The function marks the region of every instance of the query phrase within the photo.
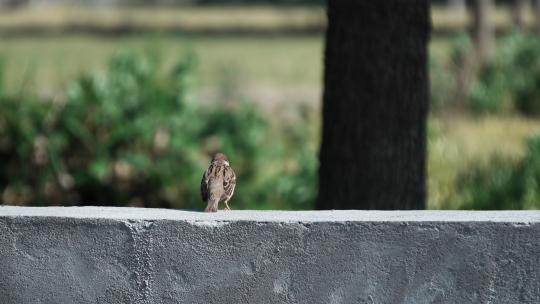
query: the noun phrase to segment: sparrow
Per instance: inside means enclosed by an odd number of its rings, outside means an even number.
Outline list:
[[[236,176],[227,159],[223,153],[216,153],[214,156],[208,169],[204,173],[201,182],[200,188],[202,199],[203,201],[207,202],[207,207],[205,208],[205,212],[217,212],[219,201],[224,201],[226,211],[227,210],[231,210],[229,207],[228,202],[233,195],[236,184]]]

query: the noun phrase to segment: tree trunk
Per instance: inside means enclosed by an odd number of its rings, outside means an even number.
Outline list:
[[[466,4],[465,0],[448,0],[447,3],[447,8],[457,13],[462,13],[466,11]]]
[[[0,9],[11,9],[23,6],[28,4],[28,0],[0,0]]]
[[[425,209],[426,116],[428,104],[427,44],[430,30],[429,0],[350,1],[344,0],[328,1],[328,24],[326,38],[324,83],[322,144],[320,152],[319,191],[316,209]]]
[[[523,30],[526,28],[526,16],[528,5],[528,1],[526,0],[514,0],[513,3],[512,13],[513,21],[514,25]]]
[[[492,20],[494,13],[494,0],[473,0],[472,3],[473,21],[472,36],[474,41],[476,53],[476,62],[479,67],[490,61],[493,55],[495,43],[495,37],[494,28]]]

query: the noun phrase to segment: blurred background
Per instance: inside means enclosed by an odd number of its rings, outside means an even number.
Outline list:
[[[238,176],[238,186],[230,205],[234,209],[312,209],[316,198],[325,21],[324,2],[319,0],[138,0],[65,1],[61,0],[0,0],[0,201],[12,205],[106,205],[177,208],[203,208],[199,193],[199,182],[212,154],[217,151],[226,152]],[[428,127],[428,209],[540,209],[540,15],[540,1],[474,1],[468,7],[463,0],[432,1],[432,36],[429,48],[430,55],[431,105]]]

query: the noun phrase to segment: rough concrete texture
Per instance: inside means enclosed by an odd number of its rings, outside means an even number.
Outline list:
[[[0,303],[319,303],[540,303],[540,212],[477,212],[391,211],[259,212],[237,211],[208,214],[196,212],[126,208],[32,208],[0,207]]]

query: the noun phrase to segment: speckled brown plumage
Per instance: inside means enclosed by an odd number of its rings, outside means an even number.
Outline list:
[[[236,176],[227,159],[225,155],[221,153],[217,153],[213,158],[209,167],[205,172],[202,178],[200,188],[203,201],[207,202],[207,207],[205,208],[205,212],[217,212],[219,202],[223,200],[227,211],[229,209],[228,202],[233,195],[236,184]]]

